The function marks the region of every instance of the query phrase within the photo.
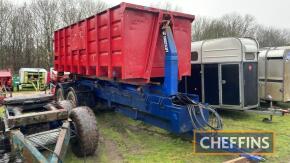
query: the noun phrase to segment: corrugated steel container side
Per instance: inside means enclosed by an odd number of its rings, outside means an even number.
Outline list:
[[[190,66],[191,32],[191,23],[194,19],[194,16],[175,12],[171,12],[142,6],[125,3],[121,4],[98,14],[64,28],[55,31],[54,36],[54,67],[59,73],[64,71],[87,76],[92,76],[108,78],[115,78],[123,80],[142,82],[149,82],[151,77],[164,77],[164,55],[165,55],[162,37],[160,33],[163,17],[166,15],[170,15],[172,22],[172,26],[174,37],[178,52],[179,68],[179,78],[190,75],[191,71]]]

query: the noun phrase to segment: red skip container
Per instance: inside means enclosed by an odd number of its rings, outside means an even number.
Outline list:
[[[162,37],[160,31],[162,20],[166,17],[170,16],[172,21],[172,28],[175,42],[177,47],[178,55],[179,79],[183,76],[189,76],[191,72],[190,64],[191,34],[191,24],[195,16],[176,12],[173,12],[126,3],[121,4],[64,28],[55,31],[54,36],[54,67],[56,71],[61,72],[65,71],[85,76],[91,76],[110,79],[115,78],[125,81],[142,82],[150,82],[150,78],[159,77],[164,77],[164,65],[165,55]]]

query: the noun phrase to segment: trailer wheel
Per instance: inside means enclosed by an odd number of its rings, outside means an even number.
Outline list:
[[[64,109],[68,110],[68,112],[72,112],[71,111],[74,107],[71,101],[65,100],[61,100],[63,101],[58,101],[57,104]]]
[[[0,117],[0,134],[1,132],[4,133],[5,131],[5,127],[4,118],[2,117]]]
[[[56,93],[56,99],[57,101],[61,101],[65,100],[63,90],[62,88],[57,88]]]
[[[79,106],[79,104],[76,92],[75,93],[74,89],[69,89],[71,90],[67,93],[66,100],[72,101],[70,102],[74,105],[72,106],[75,107]]]
[[[70,116],[72,120],[76,137],[71,140],[72,152],[73,150],[74,154],[80,157],[86,156],[94,154],[98,146],[99,135],[97,127],[97,124],[95,116],[93,112],[90,108],[85,106],[83,106],[72,109]]]

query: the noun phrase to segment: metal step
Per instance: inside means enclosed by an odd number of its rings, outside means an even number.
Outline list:
[[[45,147],[49,145],[52,145],[56,143],[60,132],[60,128],[56,128],[58,129],[55,129],[38,133],[26,136],[26,137],[30,142],[33,145],[37,148],[40,148]]]

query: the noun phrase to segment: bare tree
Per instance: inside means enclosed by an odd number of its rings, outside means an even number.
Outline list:
[[[290,40],[290,34],[289,30],[283,30],[277,29],[270,27],[259,26],[257,30],[256,36],[258,41],[260,45],[260,47],[266,47],[279,46],[283,46],[289,44]]]
[[[95,14],[107,8],[107,4],[100,0],[96,1],[90,0],[62,0],[60,3],[60,9],[59,7],[60,14],[60,18],[62,22],[61,24],[64,26],[66,26],[76,22],[80,20]]]
[[[5,57],[6,61],[4,64],[7,67],[14,69],[14,70],[26,65],[30,65],[33,60],[34,46],[34,36],[35,38],[34,32],[35,34],[34,28],[35,24],[31,13],[29,8],[30,7],[25,4],[22,6],[17,8],[13,8],[13,13],[10,20],[8,24],[7,35],[8,40],[6,44],[6,48],[5,50],[10,54]]]
[[[208,28],[211,23],[211,20],[209,18],[196,16],[196,20],[194,22],[192,26],[192,41],[196,41],[200,40],[205,39],[205,29]]]
[[[12,11],[12,5],[8,3],[3,1],[4,0],[0,0],[0,57],[1,55],[0,62],[0,68],[5,68],[7,61],[7,59],[6,61],[8,55],[7,50],[8,36],[9,23],[11,19]]]
[[[244,37],[253,35],[255,32],[256,26],[256,22],[254,17],[250,15],[241,16],[241,15],[235,13],[229,14],[223,16],[220,20],[221,22],[224,26],[225,27],[223,32],[225,33],[223,35],[227,36]]]
[[[54,0],[33,0],[27,4],[19,5],[15,5],[8,1],[0,0],[0,68],[11,68],[17,71],[21,67],[42,67],[47,68],[52,65],[53,45],[53,33],[56,29],[73,23],[79,20],[97,13],[105,9],[107,4],[100,0],[64,0],[60,1]]]
[[[60,18],[62,22],[62,25],[65,26],[69,25],[80,20],[81,18],[80,11],[79,13],[78,9],[77,5],[76,5],[78,1],[76,0],[62,0],[60,3],[60,10],[59,8],[60,14]]]
[[[246,37],[253,36],[255,33],[257,26],[256,22],[254,17],[250,15],[241,16],[241,15],[234,13],[230,13],[232,14],[227,14],[219,18],[215,19],[211,19],[204,17],[197,17],[193,24],[192,31],[192,38],[194,41],[199,40],[216,38],[223,37]]]
[[[21,67],[42,67],[47,68],[52,65],[53,57],[53,32],[58,28],[66,26],[104,10],[108,7],[104,1],[100,0],[63,0],[59,1],[55,0],[33,0],[29,3],[20,5],[15,5],[9,1],[0,0],[0,69],[7,68],[11,68],[17,71]],[[290,45],[290,31],[278,29],[257,24],[254,17],[250,15],[240,15],[235,13],[231,13],[215,19],[197,16],[192,27],[192,40],[195,41],[214,38],[225,37],[244,37],[251,36],[257,38],[261,46],[275,46]],[[161,8],[168,10],[181,11],[181,7],[175,6],[169,2],[160,3],[153,3],[151,6]]]
[[[215,20],[204,17],[197,17],[195,21],[193,22],[192,31],[192,39],[193,41],[197,41],[206,39],[210,39],[215,38],[224,37],[225,33],[225,25],[219,20]]]
[[[34,0],[31,5],[31,10],[33,14],[34,19],[35,19],[38,26],[37,29],[38,29],[40,38],[42,38],[45,47],[47,51],[47,58],[50,63],[52,63],[52,58],[53,52],[52,54],[53,42],[53,32],[57,29],[58,15],[58,8],[59,6],[56,0],[48,0],[50,1],[44,0]],[[52,65],[50,64],[45,66],[47,68]]]
[[[84,1],[79,1],[80,5],[81,20],[82,19],[83,19],[87,17],[91,16],[100,12],[106,9],[107,7],[108,9],[108,5],[102,1],[100,0],[96,1],[90,0],[82,0]]]
[[[165,2],[161,2],[153,3],[149,6],[153,7],[158,8],[171,11],[177,11],[181,12],[182,10],[182,8],[180,6],[174,5],[170,2],[166,1]]]

